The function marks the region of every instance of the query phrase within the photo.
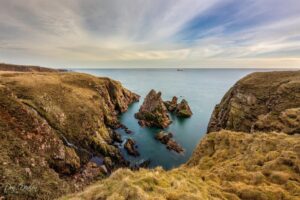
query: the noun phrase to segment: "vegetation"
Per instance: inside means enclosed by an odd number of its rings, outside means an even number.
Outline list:
[[[111,161],[107,167],[112,168],[127,165],[118,149],[112,145],[113,141],[111,137],[111,127],[118,125],[117,114],[125,111],[130,103],[138,100],[138,96],[123,88],[120,83],[106,78],[100,78],[78,73],[46,72],[40,73],[0,72],[0,147],[0,194],[9,199],[52,199],[65,193],[74,191],[94,180],[90,175],[94,168],[89,162],[92,156],[99,156]],[[92,174],[96,179],[99,173]],[[85,169],[89,167],[93,169],[89,171]]]
[[[83,192],[61,198],[65,200],[74,199],[123,199],[134,200],[153,199],[184,200],[197,199],[201,200],[210,199],[229,199],[236,200],[240,199],[251,200],[273,200],[284,199],[295,200],[300,198],[300,176],[299,172],[300,168],[299,152],[300,148],[300,137],[297,135],[291,136],[281,133],[260,133],[246,134],[241,132],[222,131],[208,134],[200,143],[188,163],[174,170],[165,171],[160,168],[149,170],[142,169],[138,171],[133,172],[127,169],[120,169],[113,174],[108,178],[88,187]]]
[[[248,132],[259,131],[271,131],[284,132],[290,134],[300,133],[300,122],[299,118],[300,98],[300,71],[288,71],[284,72],[267,72],[253,73],[238,81],[227,93],[223,98],[220,104],[217,105],[212,115],[208,128],[208,132],[219,131],[217,130],[225,129]]]

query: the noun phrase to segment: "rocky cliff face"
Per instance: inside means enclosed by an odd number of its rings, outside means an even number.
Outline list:
[[[247,76],[236,83],[227,93],[222,100],[221,103],[216,106],[208,126],[208,132],[217,131],[223,129],[225,129],[248,132],[259,131],[281,131],[290,134],[300,133],[300,71],[295,71],[291,72],[276,72],[254,73]]]
[[[155,90],[151,90],[145,98],[145,99],[138,113],[135,114],[135,117],[139,120],[139,124],[142,126],[147,126],[151,127],[152,126],[160,128],[164,128],[168,127],[171,122],[171,121],[167,113],[167,109],[162,100],[160,92],[156,92]]]
[[[52,199],[64,193],[74,191],[98,177],[105,174],[110,168],[127,165],[119,150],[113,145],[112,128],[118,126],[117,114],[125,111],[131,103],[138,100],[139,96],[122,87],[120,83],[107,78],[98,78],[84,74],[48,72],[38,73],[13,73],[0,72],[0,79],[0,199],[3,195],[8,199]],[[92,164],[91,159],[98,161]],[[107,165],[104,169],[102,164]]]
[[[150,199],[185,200],[208,200],[212,199],[221,200],[300,200],[300,135],[295,131],[299,125],[299,93],[300,87],[299,82],[300,72],[272,72],[270,73],[254,73],[241,80],[226,94],[222,101],[215,109],[209,128],[209,133],[200,142],[189,161],[184,165],[169,171],[165,171],[160,168],[149,170],[142,169],[134,172],[127,169],[120,169],[114,173],[110,177],[87,188],[82,192],[68,196],[61,199],[135,199],[146,200]],[[227,130],[215,131],[223,128],[246,131],[238,132]],[[262,122],[262,119],[268,119],[271,123]],[[282,131],[282,133],[270,132],[274,130]],[[254,130],[263,130],[266,132],[258,132]],[[278,127],[278,123],[283,124]]]

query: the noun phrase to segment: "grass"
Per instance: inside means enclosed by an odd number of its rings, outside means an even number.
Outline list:
[[[279,200],[277,199],[295,200],[300,198],[300,178],[299,171],[300,163],[299,159],[300,141],[300,136],[296,135],[292,136],[276,133],[259,133],[249,134],[240,132],[222,131],[208,134],[199,144],[190,160],[184,165],[169,171],[165,171],[160,168],[149,170],[143,169],[133,172],[127,169],[120,169],[106,179],[92,185],[88,187],[82,192],[61,198],[65,200],[94,199],[138,199],[145,200],[149,199],[186,200],[194,199],[201,200],[211,199],[252,200]]]
[[[54,72],[32,73],[8,73],[2,72],[0,76],[0,149],[0,193],[8,199],[52,199],[65,193],[74,191],[86,183],[78,183],[72,177],[75,173],[80,173],[80,169],[89,161],[89,155],[73,148],[67,147],[64,143],[62,136],[79,148],[94,154],[99,154],[112,160],[111,167],[122,165],[122,158],[118,149],[111,144],[112,140],[109,133],[110,126],[117,122],[117,113],[125,111],[130,103],[136,100],[137,96],[122,87],[120,83],[106,78],[99,78],[88,75],[76,73],[58,73]],[[36,189],[19,189],[28,186]],[[6,190],[11,186],[10,192]]]

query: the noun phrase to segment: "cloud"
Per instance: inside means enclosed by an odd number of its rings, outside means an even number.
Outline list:
[[[300,4],[298,0],[266,0],[262,1],[246,0],[242,1],[236,0],[103,0],[62,0],[58,1],[38,0],[21,1],[17,0],[0,0],[0,60],[5,62],[18,63],[31,62],[28,64],[51,65],[64,65],[77,67],[86,66],[91,67],[122,66],[127,67],[134,66],[173,67],[177,63],[183,66],[194,67],[216,66],[221,67],[246,65],[254,67],[265,66],[280,66],[284,63],[291,66],[300,66]]]

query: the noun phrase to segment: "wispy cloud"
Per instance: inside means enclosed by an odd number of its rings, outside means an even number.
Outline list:
[[[38,0],[21,1],[17,0],[0,0],[0,61],[15,63],[80,67],[144,67],[175,67],[179,66],[197,67],[300,67],[300,2],[296,0],[266,0],[262,1],[248,0],[125,0],[62,0],[58,1]]]

